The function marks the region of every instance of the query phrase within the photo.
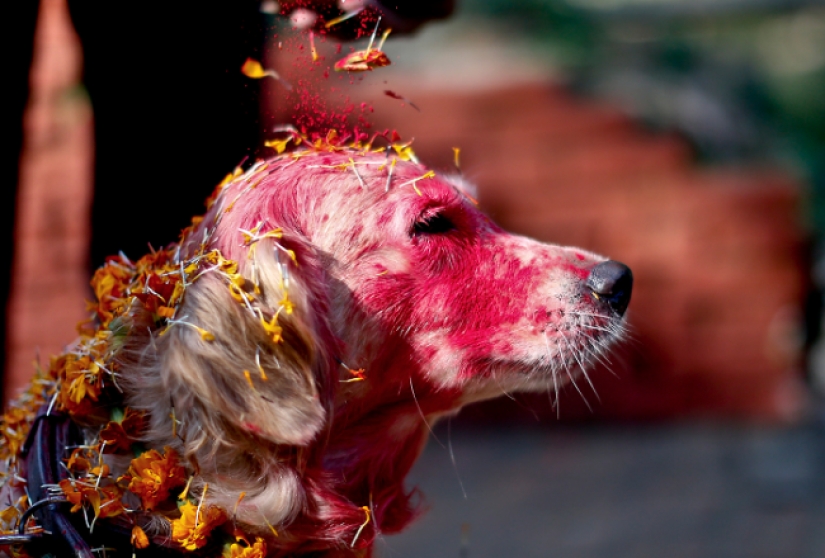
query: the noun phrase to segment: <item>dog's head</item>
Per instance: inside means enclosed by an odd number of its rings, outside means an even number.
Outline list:
[[[233,511],[243,523],[285,525],[285,534],[315,527],[328,544],[342,544],[365,521],[361,507],[369,504],[373,524],[388,530],[399,528],[410,516],[402,481],[423,443],[429,422],[468,403],[516,390],[557,390],[571,382],[620,335],[633,280],[627,267],[582,250],[543,244],[504,232],[478,210],[461,179],[438,175],[402,157],[347,151],[299,152],[257,164],[222,187],[206,216],[181,242],[179,257],[195,270],[185,279],[185,293],[170,325],[159,337],[149,334],[127,351],[135,372],[127,379],[130,405],[148,411],[152,424],[145,440],[153,445],[176,447],[210,488],[210,501]],[[317,524],[334,520],[340,524],[322,529]]]

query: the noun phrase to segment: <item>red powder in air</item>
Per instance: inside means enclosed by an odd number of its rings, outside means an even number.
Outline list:
[[[329,130],[335,129],[340,137],[355,137],[357,129],[361,135],[373,127],[370,117],[374,111],[373,104],[357,97],[357,89],[344,91],[333,77],[347,80],[350,85],[357,85],[364,80],[364,76],[352,73],[346,74],[330,72],[330,68],[340,57],[344,45],[327,35],[325,29],[316,27],[311,39],[309,31],[291,31],[273,41],[273,45],[277,45],[268,59],[292,86],[291,90],[281,87],[272,87],[268,103],[276,108],[278,125],[290,124],[313,140],[327,136]],[[369,15],[360,19],[357,35],[363,37],[371,35],[375,27],[376,18]],[[351,51],[355,50],[354,46],[348,45]],[[337,42],[332,49],[332,41]],[[364,95],[369,93],[365,88]]]

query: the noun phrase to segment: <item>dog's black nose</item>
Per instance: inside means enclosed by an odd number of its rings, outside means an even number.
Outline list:
[[[630,301],[633,282],[633,276],[629,267],[617,261],[609,260],[598,264],[591,271],[585,284],[597,299],[603,301],[615,312],[619,315],[623,315]]]

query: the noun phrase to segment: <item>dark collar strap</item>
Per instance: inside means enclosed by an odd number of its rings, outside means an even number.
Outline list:
[[[80,558],[99,558],[100,553],[92,551],[99,548],[118,549],[107,555],[131,557],[134,551],[130,539],[130,525],[116,522],[99,522],[91,534],[83,521],[81,514],[72,514],[61,491],[54,489],[62,480],[70,477],[63,461],[67,456],[67,448],[77,447],[84,443],[80,430],[67,414],[55,412],[48,413],[45,406],[39,410],[22,450],[20,475],[26,479],[29,498],[32,504],[20,518],[18,535],[0,535],[0,546],[23,544],[28,554],[35,557]],[[165,558],[180,557],[182,553],[168,547],[169,541],[155,537],[149,547],[135,553],[138,557]],[[26,525],[32,515],[36,519],[43,532],[26,533]],[[196,553],[196,557],[205,553]]]
[[[58,413],[46,414],[48,408],[44,407],[39,410],[23,448],[22,456],[24,465],[23,475],[26,479],[31,506],[20,520],[20,535],[24,535],[28,519],[32,514],[43,529],[43,535],[32,535],[26,548],[36,555],[44,550],[58,556],[71,556],[75,558],[95,558],[87,539],[81,532],[72,518],[62,494],[50,493],[48,486],[54,487],[62,480],[68,478],[68,473],[62,463],[66,448],[82,444],[82,437],[78,429],[66,414]]]

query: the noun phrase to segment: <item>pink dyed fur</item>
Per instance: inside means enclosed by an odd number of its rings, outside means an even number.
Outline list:
[[[621,334],[622,316],[612,315],[582,286],[592,267],[605,259],[583,250],[544,244],[506,233],[489,220],[462,191],[462,181],[441,176],[423,179],[428,169],[399,159],[390,178],[386,155],[345,150],[279,157],[259,165],[227,186],[181,251],[194,255],[208,230],[210,247],[239,262],[243,276],[261,287],[266,311],[272,313],[287,293],[295,311],[279,315],[285,340],[272,344],[254,317],[232,297],[218,274],[206,274],[188,287],[178,315],[216,335],[207,343],[193,327],[174,327],[157,339],[137,331],[127,343],[120,368],[129,406],[149,412],[151,426],[143,441],[150,447],[174,446],[198,476],[193,491],[209,483],[207,502],[232,511],[243,530],[266,538],[272,556],[369,556],[376,535],[402,530],[417,514],[413,496],[404,486],[404,479],[423,447],[431,424],[466,404],[513,391],[556,391],[576,377],[575,369],[604,350]],[[283,238],[264,238],[251,251],[243,232],[282,230]],[[255,368],[257,356],[270,379],[252,387],[242,371]],[[173,437],[168,417],[174,412],[181,425]],[[363,369],[365,379],[360,382],[350,369]],[[280,534],[272,537],[269,524]]]

